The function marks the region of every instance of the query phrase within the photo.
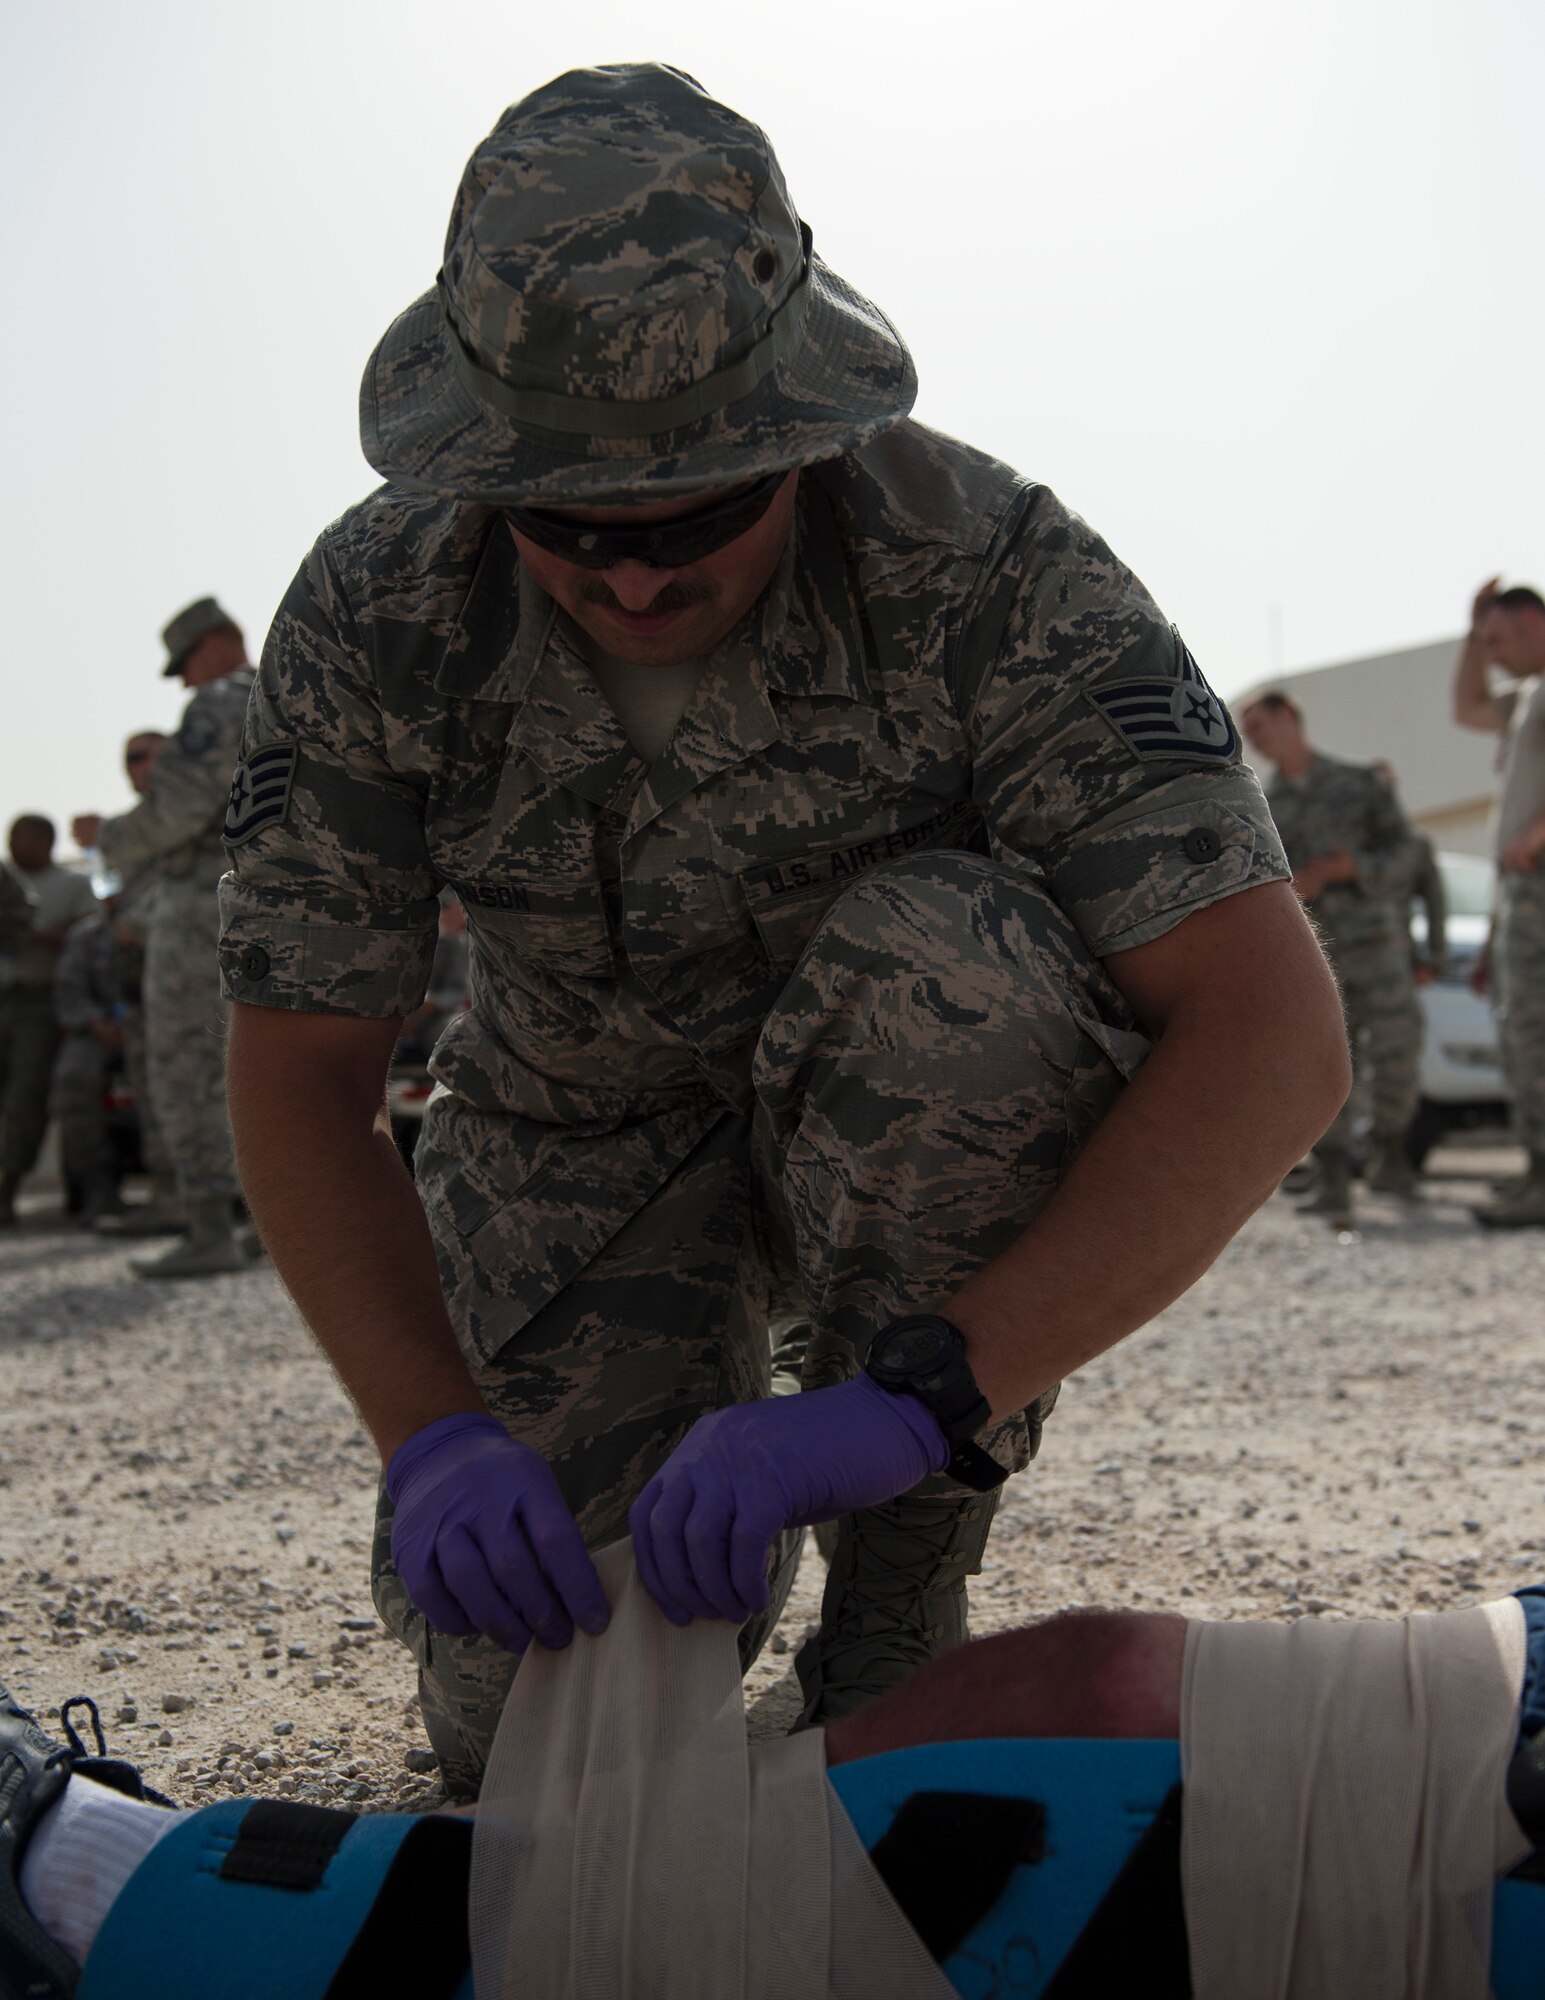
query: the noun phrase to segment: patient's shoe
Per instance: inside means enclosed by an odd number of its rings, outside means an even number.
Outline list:
[[[36,1921],[22,1895],[20,1880],[23,1857],[37,1828],[77,1773],[136,1799],[166,1806],[172,1803],[145,1786],[138,1772],[128,1763],[107,1757],[96,1704],[84,1696],[66,1704],[60,1714],[67,1742],[54,1741],[0,1683],[0,2000],[63,2000],[75,1990],[79,1970],[67,1951]],[[70,1711],[80,1705],[87,1709],[99,1754],[90,1755],[70,1719]]]

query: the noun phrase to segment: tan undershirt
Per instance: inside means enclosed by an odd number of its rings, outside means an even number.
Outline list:
[[[662,756],[695,691],[704,664],[700,658],[673,665],[643,666],[593,652],[590,662],[594,678],[637,753],[651,766]]]
[[[1520,683],[1497,703],[1506,727],[1503,773],[1496,823],[1497,853],[1501,854],[1510,843],[1525,834],[1545,810],[1545,677],[1536,676]]]

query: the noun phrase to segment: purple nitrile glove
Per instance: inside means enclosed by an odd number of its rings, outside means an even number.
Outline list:
[[[788,1526],[815,1523],[892,1499],[947,1463],[951,1449],[936,1418],[914,1396],[888,1393],[864,1374],[837,1386],[742,1404],[701,1417],[636,1501],[629,1516],[635,1557],[644,1585],[673,1623],[717,1617],[743,1622],[768,1604],[767,1551],[775,1536]]]
[[[511,1652],[523,1652],[534,1634],[548,1649],[570,1644],[576,1623],[592,1636],[606,1629],[610,1610],[591,1558],[548,1464],[538,1452],[513,1440],[494,1416],[460,1412],[431,1423],[409,1437],[392,1455],[385,1482],[394,1507],[391,1540],[393,1560],[413,1603],[435,1629],[453,1636],[481,1631]]]

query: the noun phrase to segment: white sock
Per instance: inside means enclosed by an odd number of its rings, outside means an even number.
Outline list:
[[[133,1799],[76,1773],[35,1830],[21,1862],[19,1883],[23,1899],[38,1922],[82,1967],[112,1904],[146,1854],[189,1815]]]

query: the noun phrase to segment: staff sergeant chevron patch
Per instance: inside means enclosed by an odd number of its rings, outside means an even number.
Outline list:
[[[281,741],[261,746],[236,764],[221,836],[228,847],[242,844],[265,827],[282,819],[287,812],[298,753],[294,743]]]
[[[1239,737],[1226,707],[1212,691],[1178,634],[1176,640],[1181,669],[1178,679],[1136,679],[1116,682],[1088,691],[1087,697],[1134,754],[1143,759],[1233,761],[1239,754]]]

